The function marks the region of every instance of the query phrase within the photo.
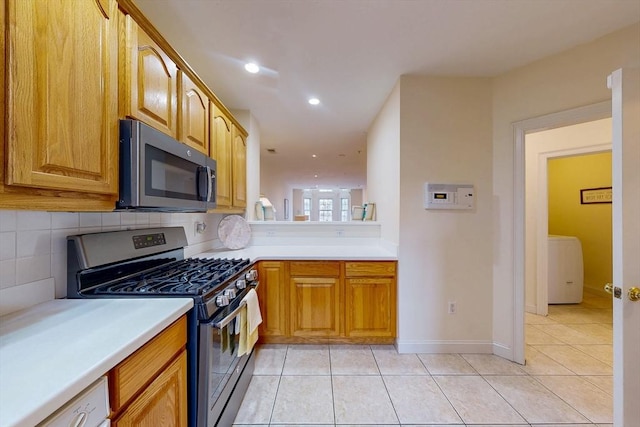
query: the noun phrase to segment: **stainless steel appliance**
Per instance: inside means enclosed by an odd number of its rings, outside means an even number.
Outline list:
[[[216,162],[211,158],[139,121],[133,120],[120,120],[119,175],[119,198],[116,204],[116,209],[130,209],[156,211],[202,212],[216,207]]]
[[[235,328],[245,295],[258,285],[257,271],[249,259],[184,258],[184,247],[188,244],[183,227],[160,228],[94,233],[67,237],[67,290],[69,298],[120,298],[186,297],[194,299],[194,308],[188,313],[188,376],[189,427],[231,426],[253,373],[253,352],[237,357],[237,336]]]

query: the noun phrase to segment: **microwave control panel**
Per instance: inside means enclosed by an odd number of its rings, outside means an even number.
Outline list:
[[[469,184],[448,184],[424,183],[424,209],[451,210],[473,210],[475,207],[475,190],[473,185]]]

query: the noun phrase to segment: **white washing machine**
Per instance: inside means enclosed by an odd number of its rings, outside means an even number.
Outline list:
[[[574,236],[570,236],[548,235],[548,304],[555,304],[578,303],[582,302],[584,281],[583,260],[582,249],[580,240]]]

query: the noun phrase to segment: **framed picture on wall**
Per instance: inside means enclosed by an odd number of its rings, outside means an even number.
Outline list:
[[[612,203],[612,187],[598,187],[600,188],[580,189],[580,198],[581,204],[599,204]]]

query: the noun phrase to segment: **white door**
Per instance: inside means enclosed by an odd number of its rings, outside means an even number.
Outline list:
[[[633,301],[633,289],[640,288],[640,70],[636,69],[616,70],[609,78],[609,86],[612,91],[613,144],[612,148],[613,190],[613,296],[614,408],[614,427],[640,427],[640,300]]]

